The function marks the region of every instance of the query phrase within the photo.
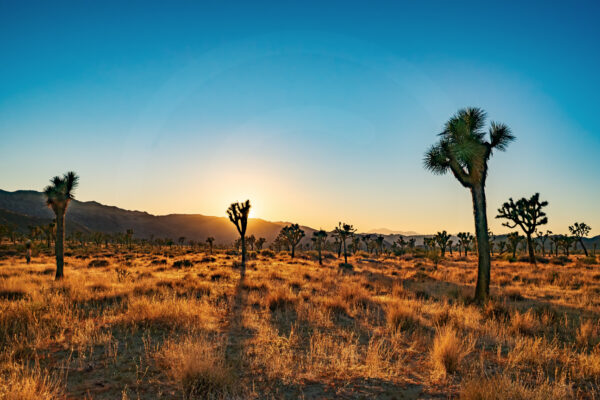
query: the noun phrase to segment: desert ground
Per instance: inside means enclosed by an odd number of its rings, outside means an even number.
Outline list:
[[[350,256],[348,268],[333,254],[326,252],[322,267],[313,251],[298,252],[293,260],[287,252],[275,253],[270,250],[251,252],[247,268],[242,272],[236,250],[216,249],[212,253],[183,246],[157,248],[148,246],[90,247],[66,250],[65,280],[54,281],[55,261],[50,251],[35,249],[30,266],[21,254],[5,251],[0,262],[0,399],[168,399],[219,398],[262,399],[288,398],[479,399],[594,399],[600,397],[600,266],[596,257],[549,257],[534,267],[523,261],[508,262],[503,256],[493,256],[491,299],[484,307],[470,303],[476,271],[476,256],[460,257],[455,253],[439,260],[419,251],[398,256],[361,253]]]

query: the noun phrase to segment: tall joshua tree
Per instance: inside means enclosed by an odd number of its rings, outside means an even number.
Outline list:
[[[209,254],[212,255],[213,246],[215,239],[214,237],[207,237],[206,242],[209,246]]]
[[[314,241],[316,249],[318,252],[319,264],[322,265],[322,249],[324,244],[327,237],[327,232],[321,229],[318,231],[313,232],[313,236],[312,240]]]
[[[436,236],[434,238],[435,241],[440,248],[441,252],[441,257],[445,256],[446,249],[451,236],[445,231],[445,230],[441,232],[437,232]]]
[[[504,151],[510,142],[515,139],[508,126],[500,123],[491,122],[488,133],[490,139],[486,139],[485,126],[486,114],[481,108],[466,108],[458,111],[445,125],[443,131],[438,135],[442,138],[426,152],[424,163],[426,168],[436,174],[444,174],[450,170],[460,183],[471,191],[474,212],[475,228],[478,250],[478,272],[475,299],[481,303],[489,297],[490,272],[491,267],[486,208],[485,186],[488,168],[487,163],[494,150]]]
[[[541,209],[549,204],[547,201],[540,202],[539,197],[539,193],[535,193],[530,199],[522,198],[515,203],[511,197],[509,201],[504,203],[502,207],[498,209],[498,214],[496,218],[509,220],[502,225],[512,229],[518,226],[522,229],[526,236],[529,253],[529,259],[530,263],[536,265],[535,251],[533,244],[532,236],[536,231],[538,226],[546,224],[548,220],[545,213]]]
[[[583,241],[583,238],[588,236],[589,232],[591,231],[591,227],[584,223],[579,223],[575,222],[573,226],[569,226],[569,230],[571,233],[581,245],[587,258],[588,253]]]
[[[244,201],[246,202],[240,203],[232,203],[228,209],[227,208],[227,213],[230,220],[235,226],[240,236],[242,252],[241,267],[243,272],[245,271],[246,261],[246,242],[245,233],[246,235],[248,216],[250,211],[251,205],[249,200]],[[211,252],[212,250],[212,242],[211,244]]]
[[[335,228],[334,232],[339,238],[343,245],[344,259],[344,263],[347,264],[347,254],[346,239],[352,236],[356,231],[353,226],[345,223],[339,222],[338,227]],[[381,243],[383,243],[383,235],[382,237]]]
[[[46,198],[46,204],[54,211],[56,218],[56,234],[55,245],[56,269],[55,280],[63,279],[64,273],[64,250],[65,228],[65,216],[69,203],[74,197],[74,189],[78,186],[79,177],[73,171],[65,173],[62,177],[56,176],[50,180],[51,184],[44,189],[44,193]]]
[[[282,228],[282,229],[280,234],[285,238],[291,248],[291,257],[293,260],[295,253],[295,249],[298,244],[305,235],[305,232],[300,228],[298,224],[291,224]]]

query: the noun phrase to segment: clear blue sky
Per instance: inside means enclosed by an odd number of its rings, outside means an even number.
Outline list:
[[[422,168],[422,156],[445,121],[460,107],[479,106],[487,110],[491,119],[509,124],[517,138],[506,153],[496,153],[490,164],[488,184],[488,215],[494,232],[506,231],[494,217],[496,208],[509,197],[529,196],[538,190],[549,203],[549,229],[563,233],[573,221],[586,221],[600,234],[600,119],[598,113],[600,87],[599,2],[426,2],[304,2],[87,2],[37,2],[0,0],[0,189],[42,189],[50,177],[72,169],[82,176],[77,198],[162,214],[180,212],[223,215],[230,201],[252,199],[255,216],[330,228],[342,219],[364,230],[381,227],[422,232],[473,230],[470,194],[451,176],[434,176]]]

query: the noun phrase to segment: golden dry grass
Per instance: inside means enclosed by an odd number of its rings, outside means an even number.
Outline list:
[[[163,249],[70,248],[63,282],[53,281],[53,260],[48,253],[35,256],[31,265],[10,256],[0,260],[0,399],[85,398],[101,399],[210,398],[436,398],[491,399],[599,398],[600,394],[600,265],[574,258],[563,266],[550,262],[534,268],[525,263],[494,260],[492,275],[492,300],[482,307],[469,302],[476,271],[475,260],[447,256],[435,265],[420,255],[388,256],[375,260],[349,257],[353,269],[339,269],[339,261],[327,254],[324,265],[319,267],[314,253],[301,253],[292,261],[287,254],[253,254],[245,275],[241,276],[237,256],[218,251],[211,256],[176,247]]]

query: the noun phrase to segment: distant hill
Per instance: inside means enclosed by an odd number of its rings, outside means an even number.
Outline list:
[[[91,231],[98,231],[108,233],[124,232],[128,229],[133,229],[135,238],[169,238],[176,239],[183,236],[188,240],[204,240],[209,236],[214,236],[217,243],[231,243],[239,237],[238,233],[227,217],[219,217],[196,214],[173,214],[162,216],[156,216],[145,212],[125,210],[117,207],[104,205],[94,201],[84,202],[73,200],[67,210],[66,219],[68,230]],[[19,191],[11,192],[0,190],[0,223],[11,223],[17,225],[20,231],[26,232],[28,225],[46,224],[54,219],[54,214],[45,204],[43,193],[35,191]],[[259,219],[249,219],[247,234],[265,238],[271,242],[286,223],[282,222],[275,223]],[[305,231],[307,239],[312,235],[313,229],[308,227],[302,227]]]
[[[391,230],[387,228],[380,228],[376,229],[373,229],[366,232],[366,233],[371,234],[394,235],[411,236],[419,236],[420,234],[416,232],[412,231],[397,231]]]

